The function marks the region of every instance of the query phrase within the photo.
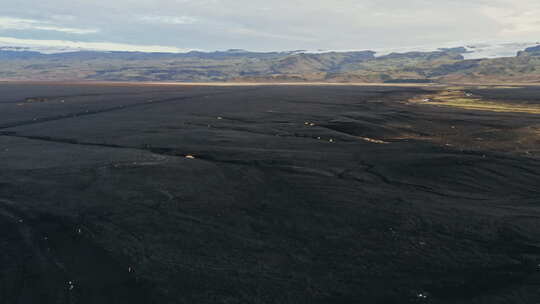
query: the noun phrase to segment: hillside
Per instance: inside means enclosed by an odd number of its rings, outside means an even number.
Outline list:
[[[125,52],[105,52],[83,51],[47,54],[31,51],[0,50],[0,79],[9,80],[89,80],[112,81],[169,81],[173,82],[222,81],[300,81],[417,83],[432,82],[540,82],[540,45],[520,51],[515,57],[509,57],[489,59],[465,59],[463,55],[468,52],[464,47],[441,49],[431,52],[419,52],[391,53],[380,57],[371,51],[310,53],[300,51],[259,53],[240,50],[233,50],[218,52],[160,53]]]

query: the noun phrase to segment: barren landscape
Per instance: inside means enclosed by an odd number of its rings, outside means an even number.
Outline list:
[[[226,51],[173,53],[75,51],[49,54],[21,49],[13,50],[0,48],[0,80],[39,81],[89,81],[160,82],[179,83],[183,82],[244,83],[384,83],[388,84],[483,83],[505,84],[510,83],[540,83],[540,78],[540,44],[518,51],[512,56],[493,58],[465,59],[474,51],[465,47],[441,48],[431,51],[394,52],[387,54],[378,54],[373,51],[342,51],[311,53],[306,51],[256,52],[235,49]]]
[[[0,303],[457,303],[536,303],[540,301],[540,208],[538,204],[540,177],[540,86],[390,86],[304,85],[228,86],[109,83],[12,83],[0,83],[0,265]]]

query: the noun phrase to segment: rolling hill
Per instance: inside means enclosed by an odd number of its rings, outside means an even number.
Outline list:
[[[465,55],[470,51],[463,47],[445,48],[430,52],[416,52],[393,53],[377,57],[374,51],[332,52],[311,53],[302,51],[280,52],[252,52],[241,50],[232,50],[215,52],[161,53],[126,52],[80,51],[46,54],[29,50],[0,49],[0,80],[51,80],[55,81],[72,80],[119,81],[213,82],[233,81],[240,82],[270,82],[274,81],[303,82],[309,81],[348,82],[424,83],[433,82],[540,82],[540,45],[520,51],[513,57],[474,59],[465,59]]]

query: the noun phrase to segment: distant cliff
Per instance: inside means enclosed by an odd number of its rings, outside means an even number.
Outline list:
[[[160,53],[127,52],[104,52],[84,51],[47,54],[24,50],[0,50],[0,78],[18,80],[74,80],[195,82],[248,81],[258,82],[279,81],[378,82],[398,83],[455,82],[482,82],[507,81],[536,82],[540,81],[540,45],[522,50],[514,57],[466,60],[463,55],[469,52],[464,47],[452,48],[444,48],[431,52],[416,52],[396,53],[380,56],[371,51],[311,53],[302,51],[261,53],[242,50],[233,50],[218,52]]]

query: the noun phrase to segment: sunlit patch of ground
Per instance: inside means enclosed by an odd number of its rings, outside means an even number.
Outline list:
[[[488,100],[468,92],[462,87],[450,87],[443,91],[432,94],[423,95],[409,100],[409,102],[441,106],[456,107],[465,109],[501,112],[528,113],[531,114],[540,114],[540,106],[533,104],[521,104],[509,103],[502,101]],[[496,87],[499,88],[519,88],[517,87]]]
[[[366,137],[359,137],[359,139],[372,143],[379,144],[387,144],[389,143],[382,140]]]
[[[496,86],[497,89],[520,89],[524,87],[521,86]]]
[[[475,86],[475,89],[493,89],[491,88],[500,89],[519,89],[524,88],[524,86],[516,85],[483,85],[479,86]],[[460,87],[463,89],[465,89],[465,87]]]

